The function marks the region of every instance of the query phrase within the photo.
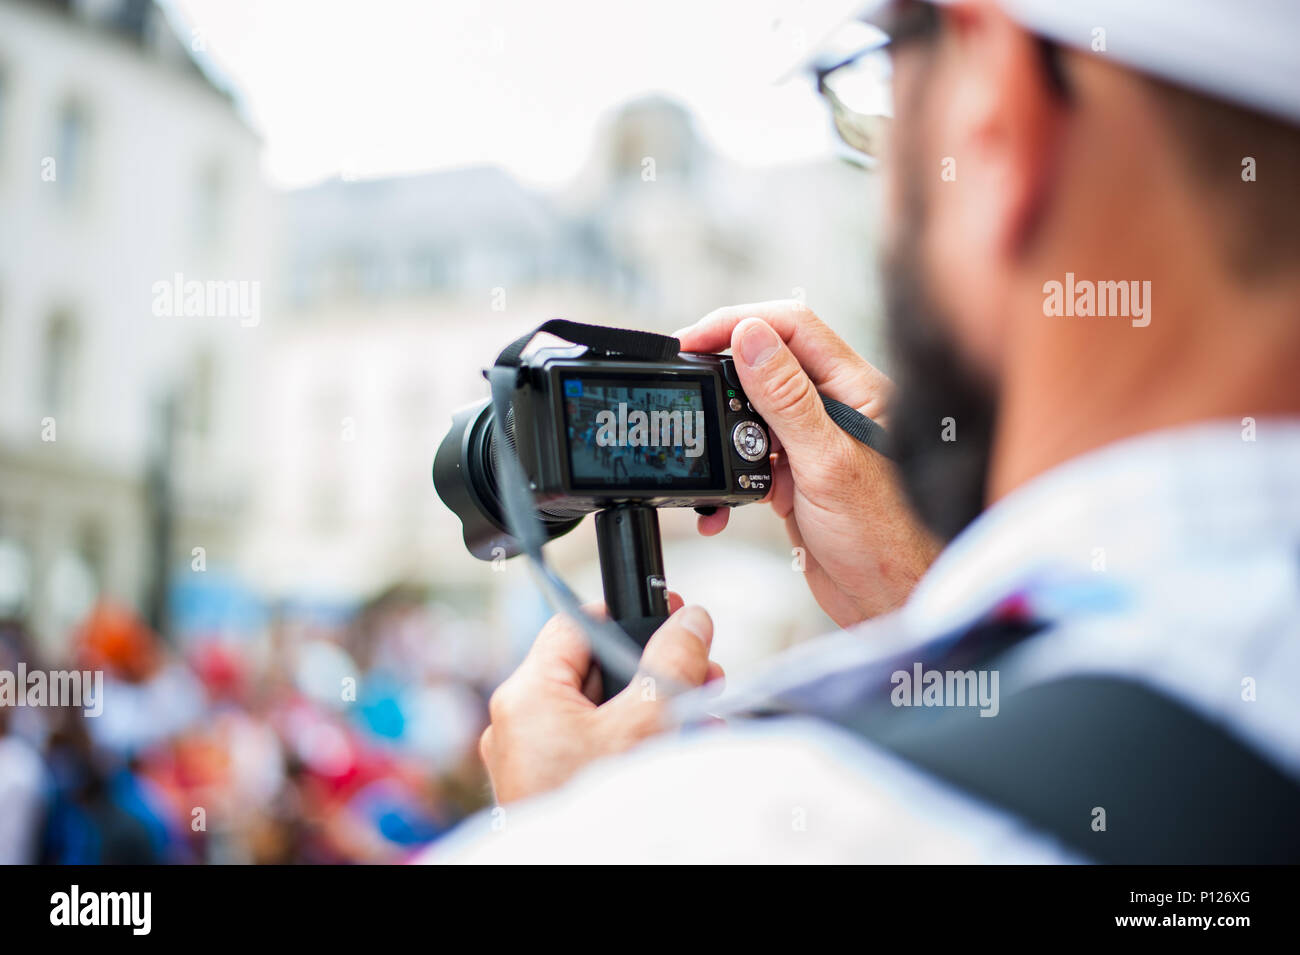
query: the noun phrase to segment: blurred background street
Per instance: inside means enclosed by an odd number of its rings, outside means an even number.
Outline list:
[[[125,0],[0,0],[0,669],[88,667],[106,673],[104,715],[85,719],[77,709],[0,708],[0,862],[397,862],[491,800],[475,748],[491,690],[511,669],[549,614],[522,564],[474,561],[430,483],[431,459],[455,408],[486,395],[480,371],[508,341],[550,316],[669,332],[724,304],[802,298],[866,355],[880,362],[873,252],[876,194],[871,179],[831,158],[813,90],[777,85],[753,43],[807,43],[770,4],[671,5],[655,16],[682,18],[654,32],[591,4],[326,4]],[[780,523],[760,506],[739,509],[723,537],[698,539],[692,511],[662,514],[668,583],[715,615],[715,656],[732,674],[831,625],[811,601]],[[589,525],[553,545],[556,563],[589,599],[601,592]],[[528,82],[527,67],[555,72],[616,102],[555,102]],[[677,87],[725,74],[753,91],[730,123],[725,88],[700,81],[701,103]],[[539,35],[531,18],[546,15],[564,29]],[[818,130],[797,148],[781,140]],[[282,28],[300,16],[295,43]]]

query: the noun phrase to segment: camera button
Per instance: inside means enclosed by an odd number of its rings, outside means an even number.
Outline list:
[[[749,462],[755,462],[764,458],[768,451],[769,446],[767,434],[757,422],[747,420],[737,424],[733,430],[732,435],[733,446],[740,457]]]
[[[738,398],[732,397],[729,402],[729,409],[734,412],[739,412],[743,407],[741,402]]]

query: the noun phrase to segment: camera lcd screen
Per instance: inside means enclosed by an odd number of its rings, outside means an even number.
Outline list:
[[[572,375],[562,377],[564,424],[568,443],[571,483],[575,489],[672,492],[711,489],[718,483],[720,466],[711,433],[717,429],[711,380],[704,378],[638,378],[604,379]]]

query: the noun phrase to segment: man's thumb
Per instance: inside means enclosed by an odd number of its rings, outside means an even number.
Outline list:
[[[648,676],[670,681],[683,687],[700,686],[705,682],[709,671],[709,655],[713,633],[712,620],[706,611],[697,606],[686,606],[674,614],[655,632],[647,643],[642,656],[641,669]],[[636,691],[639,680],[634,680],[628,691]],[[664,691],[669,692],[671,688],[665,686]]]
[[[827,427],[830,423],[815,387],[793,354],[773,329],[759,318],[748,318],[734,329],[732,339],[732,352],[746,394],[755,409],[765,420],[787,450],[798,454],[803,450],[819,456],[825,447]]]

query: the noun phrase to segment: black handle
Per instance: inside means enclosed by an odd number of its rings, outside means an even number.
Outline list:
[[[617,505],[595,513],[595,521],[598,550],[605,601],[609,615],[642,647],[669,616],[667,588],[664,577],[662,550],[657,509],[640,505]],[[606,678],[604,697],[608,700],[627,684]]]

